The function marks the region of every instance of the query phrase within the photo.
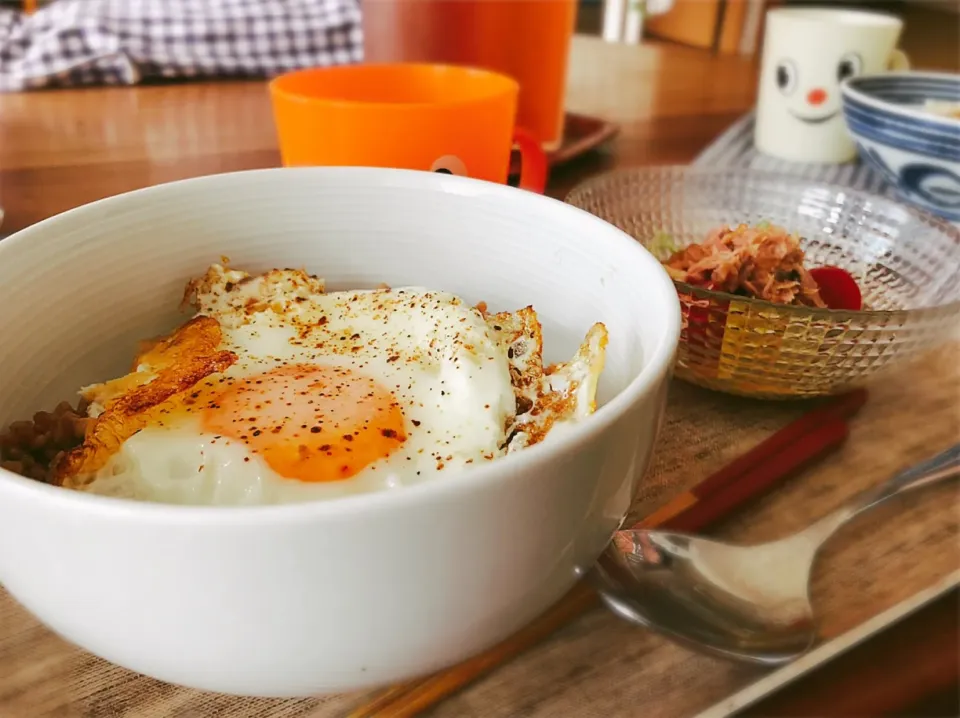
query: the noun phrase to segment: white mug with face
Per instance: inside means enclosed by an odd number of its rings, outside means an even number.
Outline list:
[[[907,57],[895,48],[902,29],[902,21],[890,15],[858,11],[816,8],[780,8],[767,12],[755,128],[755,145],[761,152],[785,160],[799,162],[841,163],[856,157],[856,149],[844,123],[839,85],[846,77],[884,72],[889,69],[908,69]]]

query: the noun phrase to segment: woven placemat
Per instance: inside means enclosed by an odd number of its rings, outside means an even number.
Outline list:
[[[456,717],[575,716],[690,716],[755,680],[762,671],[694,654],[597,609],[433,709],[430,715]],[[305,699],[263,700],[216,695],[169,685],[116,667],[68,644],[43,627],[0,590],[0,716],[7,718],[71,717],[84,718],[277,718],[341,716],[370,697],[369,693]],[[960,393],[960,373],[952,355],[941,353],[873,388],[868,404],[854,421],[851,440],[837,453],[720,527],[719,534],[740,540],[766,540],[797,530],[856,491],[884,479],[892,467],[915,462],[955,441],[960,429],[956,400]],[[818,567],[813,592],[826,637],[836,636],[932,584],[960,566],[960,547],[955,487],[947,486],[908,496],[899,506],[870,516],[836,536]],[[811,407],[809,403],[768,403],[724,396],[677,382],[673,386],[664,429],[652,465],[631,513],[634,518],[647,514],[676,493],[692,486],[711,472]]]
[[[513,718],[520,716],[611,718],[641,714],[647,718],[692,716],[757,680],[765,671],[695,654],[598,609],[586,614],[555,635],[432,709],[428,714],[445,718]],[[372,697],[372,693],[280,700],[248,699],[206,693],[167,684],[121,669],[72,646],[48,631],[0,589],[0,718],[325,718],[343,715]],[[853,422],[851,438],[840,451],[743,511],[716,531],[722,537],[751,542],[777,538],[803,527],[857,491],[884,480],[894,467],[909,465],[951,445],[960,435],[960,373],[955,348],[930,357],[872,387],[870,401]],[[960,519],[955,509],[960,493],[949,485],[913,494],[841,531],[825,551],[814,576],[813,599],[820,614],[823,640],[834,638],[932,585],[960,567]],[[731,397],[675,382],[655,455],[630,513],[630,520],[640,519],[812,407],[809,402],[771,403]],[[752,147],[752,118],[748,115],[728,130],[697,161],[701,163],[784,171],[883,192],[882,182],[866,168],[853,166],[773,166]]]

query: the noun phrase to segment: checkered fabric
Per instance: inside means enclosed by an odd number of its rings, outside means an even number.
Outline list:
[[[362,36],[359,0],[57,0],[29,16],[12,9],[0,8],[0,91],[101,84],[133,84],[152,78],[263,77],[302,67],[351,63],[362,60]]]

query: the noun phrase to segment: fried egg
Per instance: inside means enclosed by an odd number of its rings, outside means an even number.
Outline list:
[[[606,330],[597,323],[572,362],[544,369],[539,321],[533,309],[490,315],[449,293],[418,287],[325,293],[322,281],[300,270],[274,270],[258,276],[216,265],[188,286],[187,301],[196,308],[196,316],[171,336],[144,346],[130,375],[81,390],[95,421],[83,445],[60,460],[63,485],[94,493],[181,504],[236,505],[306,501],[402,487],[487,461],[542,440],[555,424],[579,420],[593,411],[597,377],[602,369]]]

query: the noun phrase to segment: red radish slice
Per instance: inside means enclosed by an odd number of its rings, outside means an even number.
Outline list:
[[[862,296],[859,288],[855,280],[850,273],[841,268],[833,266],[823,266],[808,270],[810,275],[818,285],[821,298],[829,308],[858,311],[862,308]]]

